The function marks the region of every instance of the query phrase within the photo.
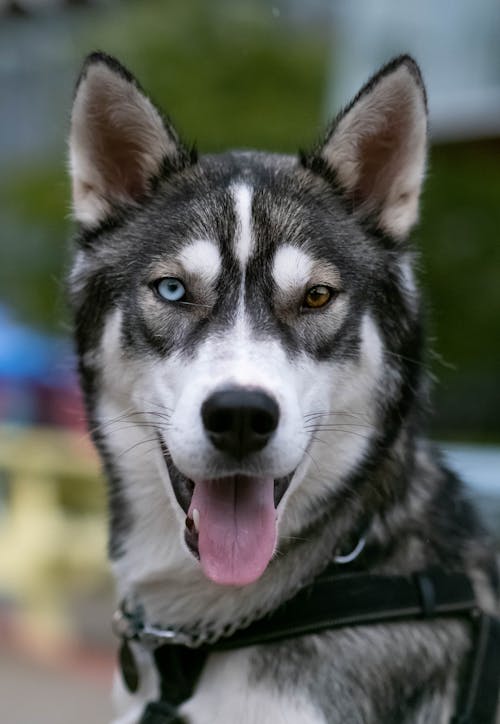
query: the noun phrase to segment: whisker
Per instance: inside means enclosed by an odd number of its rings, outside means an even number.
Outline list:
[[[375,426],[373,424],[365,423],[356,423],[343,422],[339,423],[330,423],[308,424],[303,427],[307,430],[317,430],[321,429],[326,430],[334,430],[340,427],[347,428],[374,429]]]
[[[330,443],[326,441],[319,438],[313,434],[310,439],[314,442],[325,445],[330,444]]]
[[[91,433],[97,431],[102,428],[109,424],[119,421],[123,419],[133,412],[133,408],[131,407],[126,410],[127,411],[122,412],[114,417],[103,420],[97,421],[95,423],[92,427],[89,427],[89,432]]]
[[[428,367],[424,361],[415,359],[401,354],[387,349],[383,353],[388,355],[404,361],[410,362],[424,368]]]
[[[121,423],[139,427],[148,425],[154,427],[157,423],[147,420],[138,420],[132,419],[139,417],[141,418],[149,416],[155,417],[165,422],[167,426],[170,424],[170,415],[167,413],[162,413],[156,410],[137,410],[131,409],[123,412],[113,418],[96,422],[94,426],[88,431],[93,432],[103,431],[116,424]]]
[[[357,432],[353,430],[348,430],[337,427],[339,428],[334,428],[326,430],[320,430],[323,432],[327,431],[332,432],[345,433],[343,434],[353,435],[362,439],[366,440],[370,440],[372,438],[368,435],[365,435],[359,432]]]
[[[287,541],[309,542],[310,542],[311,538],[307,538],[296,536],[282,536],[282,540]]]
[[[165,410],[168,414],[173,412],[173,408],[171,408],[160,402],[158,402],[144,398],[139,398],[142,402],[146,402],[149,405],[155,406],[161,410]]]
[[[117,428],[112,428],[113,433],[118,433],[127,432],[131,429],[135,429],[137,428],[147,430],[151,430],[155,432],[158,436],[160,431],[158,429],[154,424],[150,424],[134,425],[130,424]]]
[[[303,417],[307,420],[319,417],[336,416],[340,416],[351,417],[355,419],[363,419],[366,415],[366,413],[356,413],[351,411],[337,410],[327,410],[323,411],[317,411],[305,414]]]
[[[210,305],[206,304],[196,303],[183,301],[179,304],[195,307],[208,308],[210,308]]]
[[[303,449],[303,455],[307,455],[315,466],[318,472],[321,472],[321,469],[319,465],[315,459],[312,455],[309,449],[307,447]]]
[[[149,443],[157,442],[157,438],[147,438],[149,439],[139,441],[135,443],[123,451],[117,457],[120,458],[131,452],[142,445]],[[157,445],[148,452],[151,452],[159,447]]]

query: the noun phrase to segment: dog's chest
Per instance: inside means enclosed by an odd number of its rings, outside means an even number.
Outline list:
[[[308,691],[301,686],[298,680],[293,688],[288,681],[279,682],[276,676],[277,672],[270,669],[266,675],[260,675],[256,668],[255,649],[247,649],[234,652],[213,655],[208,662],[193,696],[186,704],[181,707],[180,712],[192,724],[212,724],[216,722],[222,723],[255,724],[255,722],[287,722],[287,724],[328,724],[323,714],[312,702]]]
[[[180,712],[190,724],[229,723],[249,724],[283,722],[289,724],[377,724],[383,721],[410,724],[447,724],[451,719],[455,705],[457,667],[466,644],[465,631],[459,623],[451,622],[443,627],[375,626],[348,629],[321,636],[305,636],[282,644],[244,649],[212,655],[208,660],[192,698],[181,707]],[[436,682],[436,686],[429,686],[429,677]]]

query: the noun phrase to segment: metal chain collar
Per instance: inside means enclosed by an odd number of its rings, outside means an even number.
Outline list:
[[[112,631],[120,640],[137,641],[150,651],[166,644],[181,645],[191,648],[198,648],[204,645],[214,644],[218,639],[231,636],[238,630],[245,629],[254,621],[260,618],[265,612],[261,610],[253,611],[252,615],[240,618],[222,627],[210,625],[203,629],[194,627],[188,630],[182,627],[162,627],[148,624],[144,622],[143,609],[139,605],[132,611],[127,610],[126,601],[123,601],[112,617]],[[333,561],[341,566],[352,562],[361,554],[366,544],[366,537],[362,536],[349,554],[335,556]],[[302,588],[302,584],[298,584],[290,593],[290,598]]]

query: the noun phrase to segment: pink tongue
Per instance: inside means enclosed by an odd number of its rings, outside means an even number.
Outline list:
[[[201,565],[206,576],[218,584],[240,586],[250,584],[259,578],[266,568],[273,554],[276,538],[276,513],[274,505],[274,478],[263,478],[240,476],[239,475],[213,480],[202,480],[195,483],[195,488],[188,515],[192,517],[192,511],[196,508],[199,512],[199,530],[198,543]]]

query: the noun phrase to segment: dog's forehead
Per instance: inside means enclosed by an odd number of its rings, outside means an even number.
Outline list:
[[[238,280],[242,283],[249,268],[254,274],[257,268],[267,277],[270,273],[277,287],[288,290],[301,285],[309,278],[315,265],[314,255],[307,242],[312,236],[305,233],[300,239],[300,228],[303,224],[297,211],[295,220],[289,203],[275,199],[268,204],[265,213],[253,199],[262,195],[262,189],[257,189],[248,181],[236,179],[226,191],[227,197],[221,213],[230,209],[231,229],[221,236],[216,228],[211,228],[208,214],[205,233],[187,228],[183,244],[178,244],[174,256],[175,260],[187,274],[201,278],[214,284],[224,269],[233,267],[232,282]],[[280,221],[280,217],[284,217],[286,221]]]
[[[345,227],[353,224],[333,194],[325,192],[325,185],[311,183],[296,161],[287,157],[239,153],[209,164],[185,183],[181,193],[170,191],[159,199],[158,210],[163,216],[158,241],[166,254],[174,255],[189,272],[202,273],[213,278],[224,268],[232,267],[238,277],[248,266],[274,268],[275,282],[288,287],[295,276],[298,280],[307,277],[314,259],[325,258],[333,263],[346,245],[345,238],[352,235]]]
[[[364,280],[377,265],[378,251],[345,207],[340,196],[327,182],[301,167],[297,158],[259,153],[233,153],[204,158],[192,167],[159,183],[154,197],[123,224],[112,230],[94,246],[95,254],[107,268],[117,269],[117,283],[134,278],[139,282],[179,271],[213,287],[225,279],[219,291],[233,291],[245,281],[252,284],[253,293],[268,295],[270,284],[290,292],[308,282],[337,284],[329,272],[336,270],[341,280]],[[328,274],[322,273],[321,264],[328,266]]]

